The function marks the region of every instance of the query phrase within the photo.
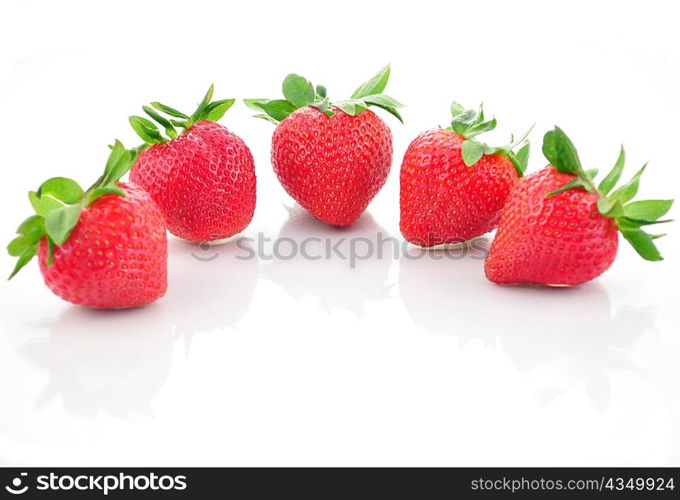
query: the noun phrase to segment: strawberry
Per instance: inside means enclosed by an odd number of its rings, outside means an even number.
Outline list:
[[[119,178],[127,172],[137,156],[137,151],[126,150],[117,140],[109,157],[104,173],[92,187],[85,192],[73,179],[58,177],[47,180],[37,190],[29,192],[29,199],[36,213],[21,224],[17,231],[19,235],[8,246],[9,254],[19,258],[10,279],[38,253],[41,272],[46,284],[56,295],[74,304],[102,308],[120,308],[137,306],[153,302],[165,294],[167,286],[167,245],[164,220],[161,211],[145,191],[136,185],[120,183]]]
[[[528,132],[518,140],[501,147],[491,147],[476,140],[477,135],[495,128],[496,120],[485,121],[482,106],[477,113],[474,109],[466,110],[455,101],[450,108],[453,118],[450,128],[429,130],[419,135],[409,146],[404,156],[400,174],[400,229],[405,239],[416,245],[427,247],[465,241],[493,230],[498,222],[501,210],[511,189],[523,174],[528,161],[529,145],[525,140]],[[523,147],[516,153],[512,150],[519,145]]]
[[[349,226],[356,222],[385,182],[391,165],[392,157],[392,138],[390,130],[383,120],[367,108],[373,106],[382,108],[402,121],[397,109],[403,105],[383,93],[391,72],[388,65],[354,91],[350,99],[331,103],[323,86],[315,87],[300,75],[290,74],[285,78],[282,88],[285,100],[247,99],[246,104],[253,109],[265,112],[257,115],[278,125],[273,135],[271,157],[275,173],[288,194],[315,217],[333,226]]]
[[[164,214],[169,231],[180,238],[195,242],[218,240],[230,237],[245,229],[253,217],[256,201],[256,178],[253,158],[247,145],[236,135],[216,123],[234,103],[234,99],[211,102],[213,91],[212,84],[204,99],[191,116],[156,102],[142,109],[165,129],[166,138],[152,121],[138,116],[129,117],[132,127],[145,142],[137,161],[131,170],[130,179],[145,189],[157,203]],[[177,119],[168,119],[158,112],[166,114]],[[183,129],[179,135],[175,127]]]
[[[597,277],[610,267],[617,255],[619,231],[644,259],[652,261],[663,260],[653,240],[663,235],[651,235],[642,230],[643,226],[666,222],[659,220],[671,207],[673,200],[659,200],[629,201],[637,194],[640,178],[646,165],[635,174],[630,182],[612,191],[621,177],[625,161],[625,153],[622,147],[615,166],[597,186],[594,181],[597,171],[583,169],[574,145],[560,128],[556,127],[544,136],[543,152],[551,165],[523,179],[513,190],[507,200],[499,225],[497,234],[485,263],[487,279],[497,283],[527,283],[568,286],[581,284]]]

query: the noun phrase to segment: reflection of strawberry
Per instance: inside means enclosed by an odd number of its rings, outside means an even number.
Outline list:
[[[581,383],[596,409],[607,407],[610,395],[610,377],[619,370],[640,371],[626,353],[642,336],[654,330],[655,311],[641,307],[622,307],[614,313],[606,288],[596,281],[580,287],[558,289],[550,294],[538,287],[525,287],[513,290],[475,279],[482,266],[481,257],[486,239],[479,238],[472,241],[468,256],[463,258],[461,252],[448,249],[420,250],[413,248],[399,261],[399,295],[406,311],[415,325],[428,333],[453,336],[463,346],[483,344],[486,349],[503,354],[534,389],[541,402],[547,404]],[[465,295],[449,285],[454,282],[468,283]],[[527,315],[525,306],[532,303],[532,315]],[[494,314],[488,314],[488,304],[494,304]],[[548,335],[545,326],[550,325]],[[572,314],[577,309],[581,314]]]
[[[246,259],[239,258],[251,249],[247,240],[238,238],[220,245],[203,244],[199,247],[177,240],[168,241],[171,251],[169,261],[170,268],[174,270],[169,279],[169,288],[165,303],[169,304],[172,310],[171,315],[176,332],[185,335],[186,341],[194,333],[205,333],[234,326],[248,311],[258,281],[258,261],[256,256]],[[183,307],[184,304],[193,304],[197,307]]]
[[[551,165],[523,179],[509,195],[500,221],[497,235],[490,250],[485,268],[487,277],[497,283],[532,283],[550,285],[576,285],[594,279],[608,269],[616,257],[619,230],[645,260],[662,260],[653,240],[657,236],[647,234],[641,227],[662,222],[657,220],[668,212],[674,200],[647,200],[628,203],[638,191],[639,180],[645,166],[629,182],[610,193],[620,178],[625,160],[623,149],[612,171],[596,186],[593,180],[598,171],[584,171],[574,147],[562,130],[557,127],[544,137],[543,152]]]
[[[471,337],[489,337],[494,335],[493,328],[488,325],[489,317],[483,313],[474,301],[485,292],[481,290],[475,290],[475,294],[463,294],[458,303],[466,306],[451,309],[450,301],[455,300],[455,293],[450,283],[469,283],[473,287],[479,286],[478,276],[490,244],[488,237],[478,237],[465,244],[428,250],[409,246],[399,260],[399,295],[406,311],[416,325],[429,333],[443,335],[458,335],[463,345]],[[468,329],[462,330],[461,325],[469,325]],[[493,289],[485,280],[480,282]]]
[[[360,317],[364,315],[366,302],[383,300],[389,297],[388,277],[392,262],[394,249],[393,242],[381,227],[377,225],[370,213],[364,213],[350,229],[340,229],[329,226],[312,217],[300,207],[291,208],[290,217],[281,228],[276,240],[287,243],[279,245],[278,255],[274,255],[269,264],[263,267],[263,276],[279,285],[296,300],[311,296],[317,300],[321,309],[349,311]],[[350,258],[352,241],[356,241],[355,255],[368,256],[351,264]],[[288,258],[292,244],[298,248],[292,259]],[[378,254],[378,244],[383,241],[382,251]],[[373,252],[368,252],[369,245],[373,245]]]
[[[212,85],[199,108],[190,116],[159,103],[151,103],[155,109],[144,107],[145,112],[165,129],[169,138],[164,138],[154,123],[142,117],[131,117],[130,122],[135,130],[145,142],[145,147],[131,171],[130,179],[147,190],[163,211],[170,232],[181,238],[196,242],[224,239],[242,231],[252,219],[256,200],[256,181],[254,163],[250,150],[242,140],[217,122],[233,103],[234,99],[211,102],[213,90]],[[157,111],[165,113],[178,119],[168,120]],[[181,127],[184,131],[178,135],[175,126]]]
[[[523,143],[526,135],[506,146],[500,147],[491,147],[478,141],[476,137],[481,133],[495,128],[496,120],[485,121],[483,111],[465,110],[457,103],[452,104],[453,119],[451,128],[430,130],[419,135],[409,146],[404,156],[400,176],[400,229],[405,238],[411,243],[426,247],[465,241],[493,230],[496,226],[507,195],[526,169],[529,147],[527,142],[516,154],[512,149]]]
[[[382,108],[401,119],[396,109],[402,105],[383,93],[391,71],[386,67],[354,92],[351,99],[331,103],[327,97],[325,87],[315,87],[303,77],[292,74],[287,76],[283,83],[284,100],[251,99],[246,102],[249,106],[265,113],[257,115],[278,124],[272,139],[272,162],[277,176],[288,194],[315,217],[331,225],[348,226],[356,222],[386,180],[392,162],[392,137],[389,127],[367,107],[372,106]]]
[[[126,185],[117,181],[125,174],[134,160],[136,153],[125,150],[118,141],[112,151],[103,176],[85,193],[75,181],[64,178],[53,178],[43,183],[37,191],[28,193],[36,214],[25,221],[18,229],[19,235],[8,246],[9,254],[20,257],[12,276],[37,253],[45,283],[55,294],[68,301],[80,305],[105,308],[120,308],[148,304],[164,295],[167,285],[167,246],[164,220],[161,212],[145,191],[132,184]]]
[[[47,372],[48,380],[44,389],[38,396],[34,406],[41,408],[53,401],[55,397],[61,400],[66,411],[79,415],[96,416],[101,412],[121,418],[143,415],[153,416],[152,400],[162,388],[170,371],[175,338],[167,317],[168,307],[167,301],[152,306],[153,314],[145,309],[135,309],[115,312],[78,308],[67,308],[45,326],[49,326],[49,336],[43,339],[35,338],[20,345],[17,352]]]

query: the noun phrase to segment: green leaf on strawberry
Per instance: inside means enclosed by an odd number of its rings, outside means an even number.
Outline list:
[[[643,259],[654,261],[663,260],[653,240],[665,236],[661,234],[652,235],[642,230],[644,226],[670,222],[669,220],[659,220],[670,210],[674,200],[651,200],[631,201],[638,192],[640,179],[648,164],[646,164],[634,174],[630,181],[615,189],[623,173],[625,162],[625,151],[622,145],[613,168],[597,186],[594,181],[598,170],[584,170],[574,145],[562,129],[556,127],[544,135],[543,152],[550,164],[560,172],[576,176],[560,188],[546,195],[553,196],[571,189],[582,189],[596,195],[598,212],[601,216],[615,219],[618,230]]]
[[[60,200],[65,203],[74,203],[81,199],[84,193],[82,189],[78,183],[71,179],[60,177],[56,177],[44,182],[40,187],[36,193],[37,196],[42,198],[49,196]]]
[[[348,100],[340,101],[335,105],[344,112],[351,115],[356,115],[367,109],[366,103],[360,99],[346,99]]]
[[[625,203],[629,201],[634,198],[638,191],[639,187],[640,178],[645,169],[647,165],[645,164],[633,177],[629,182],[622,186],[618,188],[612,193],[609,195],[609,199]]]
[[[277,100],[270,100],[258,101],[256,105],[258,106],[259,110],[264,111],[266,115],[278,122],[286,118],[291,113],[297,109],[292,103],[286,100],[281,99]]]
[[[149,145],[154,144],[159,144],[168,141],[162,135],[155,124],[149,120],[145,118],[137,116],[130,116],[129,122],[133,129],[144,142]]]
[[[397,109],[403,107],[403,105],[391,97],[383,94],[374,94],[363,97],[361,100],[366,104],[366,107],[373,105],[386,111],[394,116],[403,124],[403,119]]]
[[[367,81],[362,84],[352,93],[351,98],[356,99],[374,95],[382,94],[386,87],[390,76],[391,70],[390,65],[387,65],[380,70],[372,77]]]
[[[507,154],[509,159],[514,163],[517,170],[523,174],[525,173],[528,167],[528,162],[530,151],[530,145],[528,141],[516,152],[511,151]]]
[[[620,152],[618,157],[613,168],[601,182],[598,186],[598,190],[605,194],[609,193],[619,181],[621,177],[625,163],[625,151],[623,145],[621,145]]]
[[[206,107],[204,116],[205,120],[215,122],[219,121],[233,105],[236,99],[232,98],[212,102]]]
[[[37,252],[37,244],[32,246],[28,246],[18,257],[19,257],[13,270],[8,279],[12,279],[24,266],[30,262]]]
[[[158,102],[153,102],[148,106],[142,106],[143,111],[154,121],[138,116],[129,116],[129,122],[133,129],[144,142],[138,149],[144,149],[155,144],[162,144],[178,136],[177,127],[185,131],[192,127],[198,121],[219,121],[235,102],[235,99],[227,99],[212,101],[215,86],[211,84],[205,95],[195,111],[190,115]],[[165,133],[165,137],[159,128],[159,124]],[[167,115],[173,118],[168,118],[162,115]]]
[[[8,253],[18,259],[9,278],[14,277],[37,253],[38,246],[43,238],[46,238],[48,246],[48,265],[52,264],[54,247],[65,243],[78,223],[83,210],[101,196],[112,194],[122,196],[127,194],[117,184],[121,177],[126,174],[136,159],[138,150],[128,150],[117,140],[113,146],[102,176],[85,192],[75,180],[62,177],[51,178],[41,184],[37,191],[29,191],[29,200],[35,212],[18,227],[16,236],[7,246]]]
[[[469,166],[473,165],[483,156],[484,152],[484,146],[483,144],[473,140],[467,140],[463,142],[461,149],[463,160],[465,164]]]
[[[297,109],[298,108],[303,107],[315,102],[316,93],[313,84],[303,77],[296,74],[288,74],[284,80],[282,86],[282,92],[286,100]]]
[[[60,245],[64,244],[67,239],[79,220],[82,209],[81,204],[70,204],[49,212],[45,217],[45,227],[47,236],[56,244]]]
[[[403,124],[403,119],[398,111],[403,105],[395,99],[383,93],[389,80],[390,72],[389,64],[367,81],[362,84],[354,91],[349,99],[334,101],[328,100],[326,86],[319,85],[315,86],[305,78],[296,74],[288,74],[282,84],[283,99],[243,99],[246,106],[258,112],[255,116],[277,124],[298,109],[308,106],[316,108],[328,116],[334,116],[333,106],[350,115],[358,115],[372,106],[380,108],[395,116]]]
[[[598,174],[599,173],[599,169],[588,169],[590,170],[586,170],[585,173],[590,179],[594,179]]]
[[[465,139],[461,148],[464,163],[468,166],[472,166],[484,155],[499,154],[504,156],[511,161],[520,178],[527,169],[530,149],[528,138],[533,126],[528,129],[518,140],[512,138],[509,144],[497,147],[490,146],[477,140],[476,136],[488,131],[494,130],[497,124],[497,119],[485,120],[483,105],[477,110],[473,109],[465,109],[460,103],[452,102],[451,107],[452,120],[449,129],[454,131]],[[521,148],[515,151],[517,147]]]
[[[168,137],[173,138],[177,136],[177,132],[170,120],[164,117],[160,114],[151,108],[147,106],[142,106],[142,108],[147,115],[148,115],[158,123],[165,128],[166,133]]]
[[[161,111],[166,114],[173,117],[188,120],[189,116],[175,109],[165,105],[158,102],[152,102],[150,105],[159,111]]]
[[[625,215],[627,218],[650,222],[657,221],[669,211],[673,203],[673,200],[642,200],[640,201],[632,202],[625,205],[624,210]]]
[[[571,141],[558,126],[544,135],[543,150],[544,155],[553,166],[560,172],[579,176],[583,177],[587,177],[583,169],[575,147]]]
[[[586,183],[583,179],[577,177],[571,180],[566,184],[560,188],[548,194],[552,196],[561,192],[576,188],[581,188],[587,191],[590,191],[590,185]],[[604,208],[604,210],[609,210],[609,208]]]
[[[329,99],[325,96],[323,99],[312,104],[311,106],[315,107],[328,116],[333,116],[334,113],[330,106],[331,106]]]
[[[454,102],[451,106],[452,116],[451,128],[457,133],[467,139],[471,139],[476,136],[484,132],[492,130],[496,127],[497,123],[496,119],[485,121],[484,116],[483,105],[480,105],[479,112],[472,109],[465,110],[460,104]]]

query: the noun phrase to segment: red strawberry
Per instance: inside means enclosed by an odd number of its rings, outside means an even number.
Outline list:
[[[625,159],[623,147],[612,171],[596,186],[593,180],[598,171],[584,171],[575,148],[563,131],[557,127],[544,136],[543,151],[551,165],[525,178],[517,185],[508,198],[499,224],[498,231],[485,264],[486,276],[492,281],[498,283],[531,283],[549,285],[577,285],[596,278],[610,267],[616,257],[619,230],[644,259],[663,260],[653,241],[659,235],[650,235],[642,230],[642,226],[664,222],[659,220],[671,207],[673,200],[650,200],[630,202],[638,190],[640,176],[646,167],[639,170],[630,182],[611,192],[621,177]]]
[[[30,217],[18,228],[19,235],[8,246],[9,254],[20,257],[10,279],[38,253],[40,268],[47,286],[57,295],[74,304],[103,308],[118,308],[138,306],[152,302],[163,296],[167,287],[167,245],[164,220],[161,211],[145,191],[137,186],[118,182],[135,160],[137,153],[126,149],[117,141],[108,160],[104,175],[85,193],[74,180],[60,177],[49,179],[35,192],[29,192],[29,198],[37,214]]]
[[[451,128],[429,130],[418,136],[408,147],[402,163],[400,175],[400,228],[405,239],[414,244],[425,247],[465,241],[493,230],[498,222],[501,210],[511,189],[523,174],[528,160],[529,148],[528,142],[515,154],[513,148],[523,142],[528,133],[518,140],[504,147],[492,147],[477,141],[474,137],[483,132],[495,128],[496,120],[484,121],[484,111],[466,110],[454,102],[451,108],[453,119]]]
[[[240,138],[222,126],[216,123],[233,104],[234,99],[211,102],[213,91],[212,85],[203,101],[191,116],[156,102],[152,103],[153,108],[180,120],[167,119],[151,108],[144,106],[144,111],[164,128],[168,138],[164,137],[154,123],[142,117],[130,117],[130,124],[145,142],[145,147],[131,171],[130,179],[144,188],[161,208],[171,233],[186,240],[197,242],[225,239],[240,232],[247,227],[253,217],[256,200],[256,179],[253,158],[249,149]],[[184,131],[178,134],[174,126],[181,127]]]
[[[389,96],[382,94],[389,78],[390,66],[384,68],[370,80],[359,87],[348,100],[330,103],[323,86],[315,87],[303,77],[293,74],[288,75],[283,83],[284,100],[249,99],[245,102],[252,108],[266,113],[257,116],[278,124],[272,139],[272,161],[275,172],[286,191],[304,208],[321,221],[337,226],[349,226],[356,222],[387,179],[392,159],[392,137],[389,127],[367,107],[376,105],[402,120],[396,108],[402,105]]]

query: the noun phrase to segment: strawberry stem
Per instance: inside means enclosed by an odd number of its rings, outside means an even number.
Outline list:
[[[52,265],[55,246],[63,245],[68,239],[79,221],[83,210],[98,198],[107,194],[114,194],[122,196],[127,195],[117,184],[120,179],[131,167],[137,156],[137,150],[127,150],[120,141],[115,141],[102,176],[85,192],[75,180],[62,177],[51,178],[41,184],[37,190],[29,192],[29,199],[35,212],[21,224],[17,230],[18,235],[7,246],[8,253],[18,259],[9,279],[15,276],[37,254],[38,246],[43,238],[47,238],[48,250],[48,266]]]
[[[671,220],[658,220],[670,210],[674,200],[651,200],[631,201],[638,192],[640,177],[647,167],[647,163],[635,174],[629,182],[612,191],[620,179],[625,165],[625,151],[622,145],[618,157],[613,168],[596,187],[594,180],[598,170],[585,171],[582,166],[575,147],[563,130],[557,127],[545,134],[543,144],[543,153],[550,163],[560,172],[573,175],[572,179],[563,186],[547,195],[552,196],[571,189],[581,189],[596,195],[598,212],[603,216],[614,219],[619,230],[625,238],[645,260],[663,260],[653,241],[664,235],[650,235],[641,228],[647,225],[669,222]]]
[[[138,116],[130,116],[129,121],[133,129],[144,142],[137,150],[144,149],[153,145],[165,143],[177,137],[178,133],[175,127],[181,128],[183,132],[189,130],[198,121],[219,121],[234,103],[236,99],[227,99],[212,101],[215,86],[211,84],[198,107],[190,116],[162,103],[154,101],[148,106],[142,106],[143,111],[154,121]],[[159,125],[165,131],[165,137],[159,129]],[[163,114],[167,115],[172,118],[166,118]]]
[[[480,104],[479,110],[466,109],[460,104],[454,101],[451,105],[452,122],[449,128],[465,139],[461,147],[462,154],[464,163],[468,166],[474,165],[483,155],[498,154],[503,155],[511,161],[519,177],[523,176],[527,168],[530,149],[528,137],[533,128],[533,124],[517,141],[512,136],[509,144],[497,147],[490,146],[475,139],[477,135],[495,129],[497,122],[495,118],[485,122],[483,104]],[[513,151],[518,146],[522,146],[517,152]]]
[[[390,76],[390,66],[387,65],[353,92],[350,99],[332,102],[328,99],[326,87],[322,85],[315,86],[309,81],[300,75],[294,74],[287,75],[282,84],[282,92],[285,99],[243,99],[246,106],[258,112],[255,117],[260,118],[278,124],[296,110],[308,106],[316,108],[328,116],[334,116],[333,106],[348,114],[354,116],[373,106],[383,109],[394,116],[403,124],[403,119],[398,111],[403,105],[390,96],[383,94]]]

